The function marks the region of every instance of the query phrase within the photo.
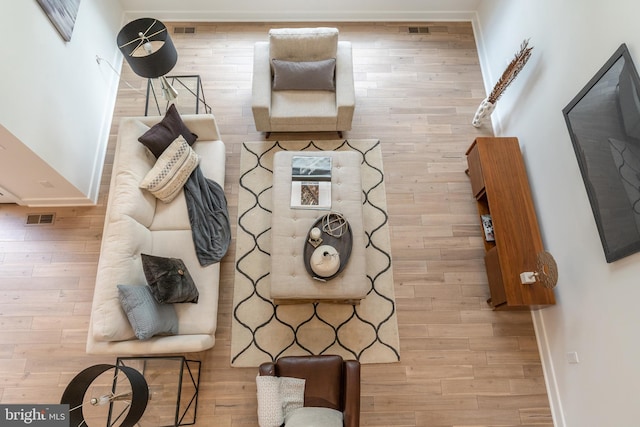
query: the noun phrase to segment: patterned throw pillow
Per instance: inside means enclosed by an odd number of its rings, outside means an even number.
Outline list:
[[[171,202],[178,194],[195,168],[198,166],[200,158],[188,144],[182,136],[180,136],[170,144],[168,148],[163,152],[157,160],[153,168],[149,171],[140,184],[140,187],[149,191],[156,197],[165,203]]]
[[[282,400],[279,392],[280,378],[272,376],[258,376],[256,377],[257,391],[258,413],[258,423],[259,427],[280,427],[284,421],[284,414],[282,404]]]
[[[286,417],[295,410],[303,407],[305,387],[306,380],[297,378],[287,377],[263,376],[258,375],[256,378],[257,390],[258,412],[258,423],[260,427],[280,427],[283,423]]]

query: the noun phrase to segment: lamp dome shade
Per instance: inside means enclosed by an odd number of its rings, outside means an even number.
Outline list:
[[[165,75],[171,71],[177,62],[177,52],[166,27],[161,21],[151,18],[141,18],[130,22],[121,29],[117,36],[117,44],[124,57],[134,72],[138,75],[147,78],[157,78]]]

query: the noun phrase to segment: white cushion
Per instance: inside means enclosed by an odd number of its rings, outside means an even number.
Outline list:
[[[280,59],[290,61],[313,61],[336,58],[339,32],[336,28],[320,27],[315,28],[293,28],[271,29],[269,32],[269,43],[270,47],[269,56],[270,59]]]
[[[328,408],[318,407],[304,407],[295,410],[285,417],[285,427],[343,427],[343,414],[336,410]]]
[[[149,191],[160,200],[166,203],[171,202],[182,189],[184,185],[193,171],[198,165],[199,161],[199,157],[191,148],[183,137],[179,135],[160,156],[157,160],[154,166],[146,175],[139,186]]]
[[[139,254],[152,250],[152,238],[151,233],[147,228],[128,216],[122,216],[117,220],[111,221],[105,231],[103,237],[101,253],[94,291],[92,311],[92,337],[98,341],[116,341],[136,339],[134,332],[121,306],[118,295],[117,284],[141,285],[146,283]]]
[[[307,91],[287,90],[285,91],[274,91],[272,94],[272,105],[271,118],[272,124],[277,125],[286,124],[290,125],[297,124],[326,124],[336,126],[337,117],[336,96],[335,92],[325,91]]]
[[[116,220],[122,215],[127,215],[135,219],[143,225],[148,227],[153,220],[157,199],[151,194],[139,188],[139,183],[154,165],[156,161],[155,157],[141,144],[136,141],[129,143],[129,135],[140,135],[150,128],[137,120],[122,120],[115,155],[117,161],[112,170],[113,175],[109,193],[109,205],[107,222],[111,220]]]

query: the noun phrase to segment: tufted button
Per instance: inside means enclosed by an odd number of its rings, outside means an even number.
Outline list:
[[[183,274],[184,276],[184,271],[182,269],[178,269],[178,274],[182,276]]]

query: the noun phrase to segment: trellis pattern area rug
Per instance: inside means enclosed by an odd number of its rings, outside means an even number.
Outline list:
[[[262,362],[273,361],[283,356],[296,355],[338,354],[347,359],[355,359],[363,363],[387,363],[400,361],[399,340],[394,293],[386,201],[380,142],[376,140],[325,140],[321,141],[264,141],[244,143],[241,149],[240,179],[231,343],[231,365],[235,367],[256,367]],[[367,274],[371,288],[359,305],[325,303],[281,305],[277,306],[269,299],[272,195],[272,173],[273,155],[280,150],[306,151],[319,150],[354,150],[362,154],[363,216],[367,242],[366,252]]]

